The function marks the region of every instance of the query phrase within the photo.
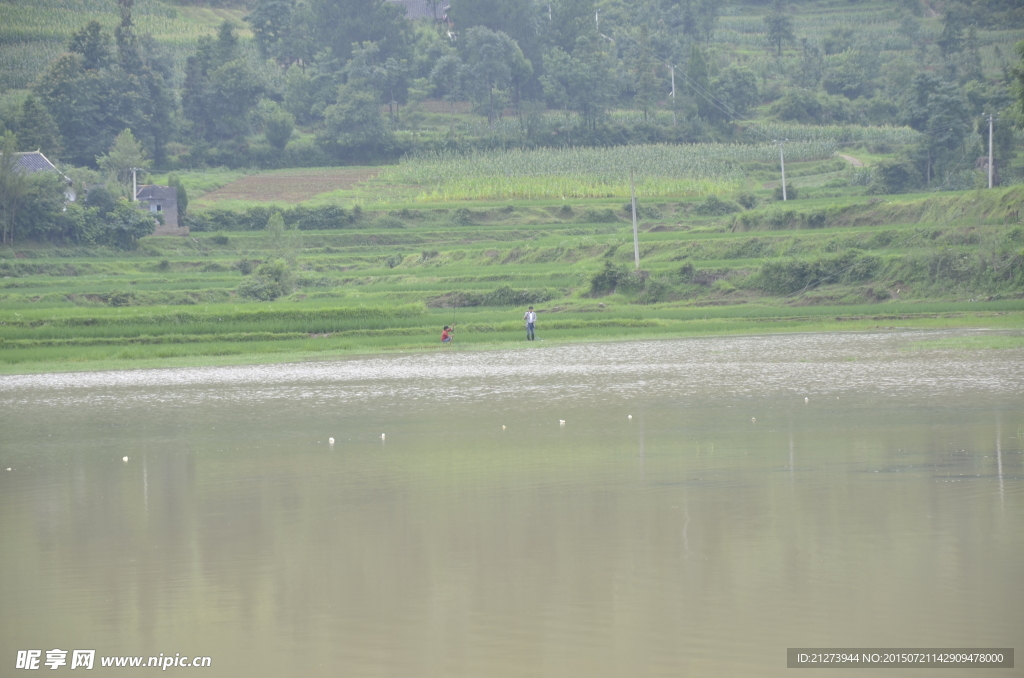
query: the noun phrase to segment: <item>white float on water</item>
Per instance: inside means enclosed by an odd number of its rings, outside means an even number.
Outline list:
[[[630,420],[632,419],[632,415],[628,415],[628,419]]]
[[[562,426],[564,426],[566,422],[564,421],[566,420],[559,420],[559,424]]]
[[[808,403],[809,402],[809,398],[807,397],[804,398],[805,403]]]
[[[506,430],[506,426],[504,425],[502,425],[502,430]]]
[[[385,435],[383,432],[381,435],[381,440],[384,441],[385,439]]]
[[[751,419],[752,423],[756,423],[756,418],[752,417]]]
[[[335,443],[335,439],[332,437],[331,436],[328,440],[329,444],[332,445]]]
[[[124,456],[122,460],[124,462],[128,462],[128,456]]]

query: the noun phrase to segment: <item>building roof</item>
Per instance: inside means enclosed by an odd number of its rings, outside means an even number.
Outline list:
[[[58,172],[60,171],[38,150],[34,152],[23,152],[17,153],[17,167],[27,173],[34,173],[42,171],[48,171]]]
[[[136,199],[141,200],[177,200],[177,189],[174,187],[155,185],[143,185],[138,187],[136,195]]]

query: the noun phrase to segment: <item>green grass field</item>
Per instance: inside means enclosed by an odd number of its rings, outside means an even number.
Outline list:
[[[26,247],[0,251],[0,373],[293,360],[388,351],[438,350],[441,326],[457,325],[455,350],[524,346],[520,319],[527,303],[538,307],[541,344],[740,333],[959,327],[1024,328],[1024,228],[1019,224],[1024,187],[988,191],[875,198],[867,196],[802,199],[783,204],[761,196],[752,210],[719,215],[700,214],[705,201],[695,198],[641,202],[640,241],[642,273],[633,272],[632,229],[623,200],[480,202],[365,210],[357,221],[336,230],[292,231],[285,250],[264,231],[238,231],[145,239],[135,253],[83,248]],[[294,291],[273,301],[252,301],[239,292],[263,262],[280,256],[293,261]],[[956,349],[1000,348],[982,343]]]

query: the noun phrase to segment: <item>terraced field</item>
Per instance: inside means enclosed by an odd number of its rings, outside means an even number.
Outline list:
[[[717,216],[701,214],[708,201],[692,200],[641,203],[640,271],[634,272],[631,224],[624,204],[583,202],[544,206],[460,207],[367,211],[348,228],[322,231],[293,231],[286,251],[266,232],[195,233],[189,238],[148,238],[137,253],[28,247],[0,260],[0,371],[23,371],[296,359],[306,356],[389,350],[425,350],[436,346],[441,325],[458,325],[456,346],[486,348],[519,342],[522,308],[531,303],[540,309],[539,334],[547,342],[739,332],[953,326],[1024,327],[1024,227],[1019,222],[1024,195],[1019,187],[980,194],[908,196],[885,203],[874,198],[801,200],[791,204],[764,202],[750,210]],[[277,256],[292,275],[290,291],[275,301],[255,301],[243,291]]]

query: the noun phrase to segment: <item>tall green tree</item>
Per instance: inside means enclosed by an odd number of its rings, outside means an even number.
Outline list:
[[[193,138],[210,143],[244,137],[250,130],[249,117],[265,90],[264,83],[239,55],[237,37],[230,22],[226,21],[220,25],[216,39],[201,37],[195,54],[186,60],[185,77],[182,92],[182,110],[191,127]]]
[[[615,57],[608,42],[593,34],[579,37],[571,55],[557,47],[551,49],[544,59],[544,74],[541,79],[545,96],[551,105],[579,112],[587,129],[594,129],[605,116],[608,109],[613,103],[617,90],[615,74]]]
[[[55,122],[49,112],[36,96],[31,93],[22,102],[17,121],[17,133],[20,145],[25,149],[39,149],[52,160],[59,157],[61,149],[60,132]]]
[[[781,56],[783,44],[794,40],[793,25],[791,17],[785,12],[782,0],[774,0],[770,11],[763,19],[766,30],[768,42],[776,48],[777,56]]]
[[[0,139],[0,234],[2,238],[0,242],[5,245],[13,245],[16,225],[19,211],[28,191],[28,181],[26,176],[18,167],[18,148],[16,136],[10,132],[6,132]]]
[[[263,58],[276,58],[280,56],[281,45],[287,34],[291,23],[294,2],[290,0],[257,0],[252,10],[244,19],[251,27],[258,48]]]
[[[488,119],[491,124],[503,108],[501,104],[508,95],[514,103],[518,94],[517,88],[521,87],[532,75],[533,69],[516,42],[508,35],[501,31],[494,31],[482,26],[476,26],[466,31],[462,43],[468,92],[475,102],[487,111]]]
[[[141,169],[148,169],[152,165],[151,161],[147,158],[142,144],[137,141],[130,129],[125,129],[117,137],[108,153],[96,158],[96,164],[115,181],[126,186],[131,186],[132,180],[132,168]]]
[[[662,93],[662,80],[658,77],[657,70],[658,64],[655,60],[651,46],[649,32],[646,26],[641,26],[637,42],[638,47],[632,59],[631,73],[633,80],[634,104],[636,108],[642,112],[643,119],[647,120],[650,113],[657,103]]]
[[[163,162],[166,144],[173,133],[173,122],[176,104],[166,83],[170,77],[169,64],[156,42],[147,36],[137,36],[132,22],[130,0],[120,0],[122,20],[116,31],[116,54],[109,50],[110,38],[97,23],[91,22],[73,34],[68,46],[69,52],[57,58],[37,82],[34,91],[52,117],[60,132],[64,158],[75,165],[93,165],[96,157],[105,152],[121,130],[131,128],[157,163]]]
[[[542,19],[539,5],[532,0],[453,0],[448,14],[460,35],[460,40],[464,40],[468,31],[475,27],[483,27],[509,36],[515,43],[527,62],[541,64],[542,52],[538,36],[538,30]],[[466,61],[467,65],[472,65],[470,61]]]

